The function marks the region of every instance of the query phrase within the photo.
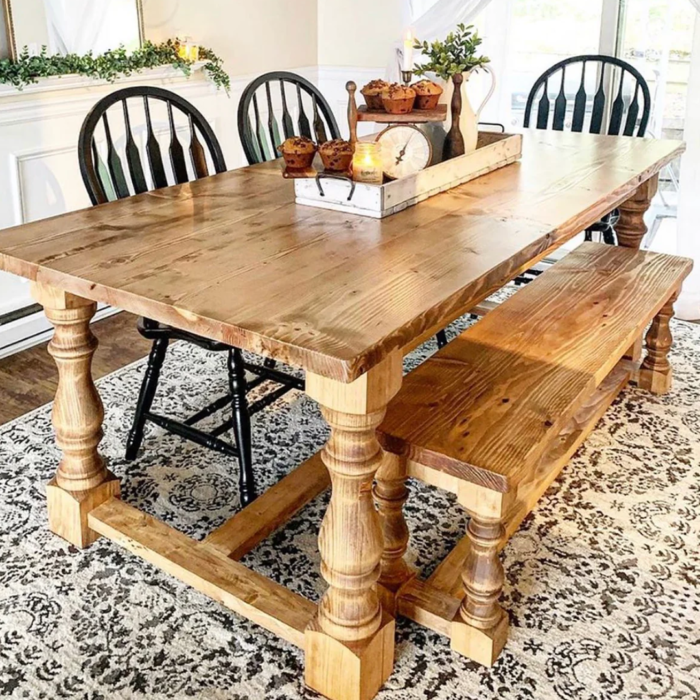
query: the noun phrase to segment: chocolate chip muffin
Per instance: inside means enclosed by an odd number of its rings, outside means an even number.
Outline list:
[[[323,163],[326,170],[336,172],[347,172],[352,162],[354,150],[350,142],[340,139],[331,140],[326,142],[320,146],[319,151]]]
[[[376,111],[380,111],[384,109],[383,105],[382,96],[385,90],[389,87],[389,83],[380,79],[371,81],[362,88],[361,93],[365,100],[368,110]]]
[[[307,137],[299,136],[301,137],[290,137],[277,148],[284,158],[287,167],[297,169],[309,168],[312,164],[317,148],[316,144]]]
[[[416,97],[415,108],[419,110],[431,110],[437,107],[440,97],[443,92],[443,88],[439,85],[429,80],[422,80],[412,86],[416,93]]]
[[[404,86],[394,83],[387,88],[382,96],[384,109],[391,114],[406,114],[412,112],[416,96],[416,92],[412,87]]]

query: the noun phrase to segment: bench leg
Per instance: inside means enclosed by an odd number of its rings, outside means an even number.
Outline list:
[[[499,557],[499,546],[505,534],[505,530],[502,517],[486,510],[479,512],[467,509],[471,517],[467,534],[470,545],[462,574],[464,597],[460,608],[452,623],[451,640],[452,649],[488,667],[493,665],[506,642],[508,630],[508,616],[498,602],[504,583],[504,569]]]
[[[639,374],[639,386],[655,394],[664,394],[670,390],[672,382],[672,368],[668,360],[668,355],[673,342],[670,326],[670,321],[675,313],[673,307],[678,295],[674,294],[662,308],[654,319],[646,335],[646,355],[642,363]]]
[[[404,457],[386,453],[378,471],[374,488],[374,497],[382,524],[384,547],[381,562],[381,572],[379,580],[382,603],[387,610],[395,614],[395,594],[414,574],[408,566],[404,558],[408,545],[409,533],[403,510],[404,505],[408,497],[408,490],[406,486],[406,461]]]

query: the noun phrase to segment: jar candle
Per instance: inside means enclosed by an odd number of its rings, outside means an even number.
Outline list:
[[[353,159],[353,178],[356,182],[360,182],[370,184],[382,184],[383,180],[383,166],[381,152],[381,145],[374,142],[357,142]]]
[[[178,56],[184,60],[195,62],[199,60],[199,48],[197,44],[192,41],[191,37],[187,36],[180,40],[178,48]]]

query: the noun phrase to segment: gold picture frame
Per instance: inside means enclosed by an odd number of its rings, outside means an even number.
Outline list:
[[[3,21],[4,29],[4,35],[6,42],[8,57],[14,60],[16,57],[14,30],[12,18],[12,13],[10,4],[10,0],[0,0],[2,5],[2,10],[1,17]],[[4,58],[1,55],[0,58]]]
[[[0,15],[3,21],[9,57],[12,60],[17,60],[20,51],[16,45],[16,38],[12,13],[11,0],[0,0],[1,9],[2,11]],[[142,47],[145,41],[143,7],[142,0],[134,0],[136,5],[138,26],[139,42]]]

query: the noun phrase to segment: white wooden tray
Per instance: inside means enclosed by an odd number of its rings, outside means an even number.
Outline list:
[[[477,149],[473,152],[430,167],[412,176],[389,182],[382,185],[354,184],[346,180],[322,178],[319,183],[316,179],[298,179],[294,182],[297,203],[315,207],[336,210],[376,218],[384,218],[426,199],[516,161],[522,155],[522,135],[480,132]]]

